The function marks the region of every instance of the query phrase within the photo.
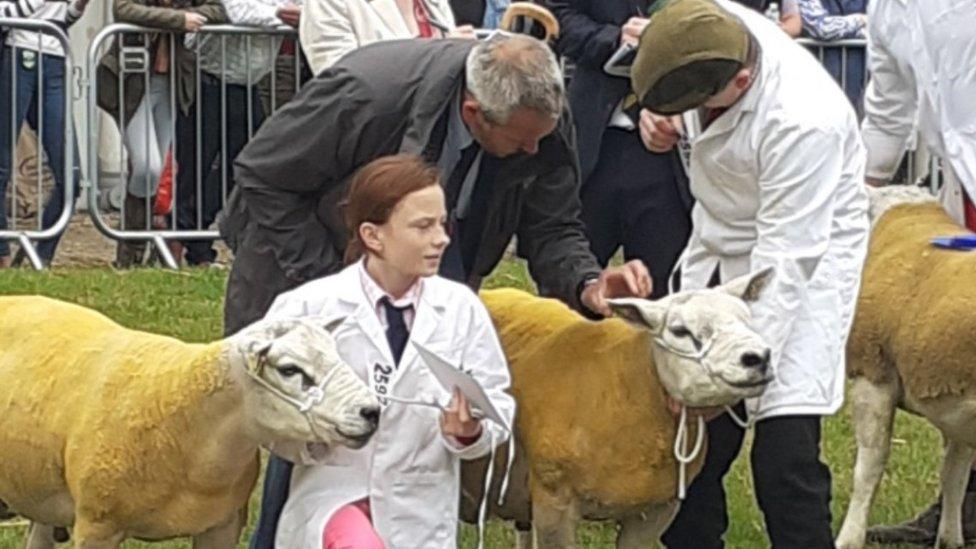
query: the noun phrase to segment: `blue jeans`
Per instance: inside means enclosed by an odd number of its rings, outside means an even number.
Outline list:
[[[266,468],[258,523],[250,541],[249,549],[273,549],[275,545],[275,536],[278,522],[289,493],[293,464],[272,454],[269,458]]]
[[[0,229],[8,229],[5,206],[6,192],[12,171],[11,149],[15,144],[25,118],[35,131],[42,122],[42,145],[53,173],[55,185],[51,196],[43,209],[41,220],[43,229],[49,228],[57,221],[64,207],[64,142],[66,122],[64,109],[65,93],[65,66],[64,57],[44,54],[42,78],[40,84],[37,79],[37,72],[42,62],[36,51],[16,48],[12,57],[10,47],[4,46],[0,55],[0,132]],[[38,244],[37,251],[43,261],[50,262],[60,239],[59,235]],[[9,246],[6,240],[0,240],[0,257],[9,255]],[[24,64],[25,54],[34,56],[34,65],[27,69]],[[72,182],[76,197],[78,192],[78,178],[72,173]],[[13,74],[16,74],[16,91],[11,89]],[[11,107],[11,92],[15,92],[13,113]],[[43,112],[43,117],[39,116],[38,108]]]

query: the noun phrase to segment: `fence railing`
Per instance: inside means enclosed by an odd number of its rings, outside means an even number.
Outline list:
[[[2,46],[0,57],[0,182],[0,256],[8,256],[11,242],[16,241],[20,247],[17,260],[26,259],[36,269],[41,270],[49,260],[56,240],[67,228],[72,213],[76,187],[73,127],[71,113],[74,86],[71,85],[74,72],[71,60],[69,40],[63,29],[48,21],[13,18],[0,18],[0,26],[6,36],[19,32],[18,40],[23,46]],[[26,126],[33,130],[33,146],[31,150],[29,132],[21,132]],[[38,245],[50,247],[50,252],[39,253]],[[30,188],[28,179],[34,179],[34,189]],[[54,171],[48,175],[46,164]]]
[[[151,242],[163,263],[177,269],[180,260],[166,244],[179,241],[192,262],[191,251],[200,241],[205,255],[212,252],[209,241],[220,237],[211,226],[233,186],[232,161],[266,116],[281,106],[302,84],[303,65],[297,48],[289,63],[280,63],[279,52],[283,38],[298,38],[294,28],[273,29],[224,25],[206,26],[196,33],[182,34],[125,24],[112,24],[101,31],[94,39],[88,51],[89,87],[88,100],[89,116],[90,214],[96,227],[109,237],[122,243]],[[110,104],[111,113],[123,136],[119,143],[119,158],[129,157],[122,165],[120,214],[117,220],[109,217],[98,197],[107,190],[99,179],[97,145],[100,133],[99,108]],[[159,198],[167,161],[172,168],[169,206]],[[188,51],[194,54],[190,74],[181,72],[181,61]],[[162,73],[154,67],[161,53],[170,59],[168,72]]]

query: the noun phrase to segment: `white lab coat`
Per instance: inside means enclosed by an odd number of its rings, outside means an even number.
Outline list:
[[[289,495],[278,526],[275,546],[280,549],[320,548],[323,530],[330,516],[342,505],[369,497],[374,527],[389,548],[455,548],[459,500],[460,460],[481,457],[508,438],[503,428],[485,420],[481,438],[465,448],[441,435],[438,409],[391,402],[384,405],[378,429],[366,447],[356,450],[337,446],[316,460],[303,448],[274,447],[273,451],[295,462]],[[443,405],[451,398],[420,359],[412,343],[407,343],[399,368],[395,368],[382,325],[363,292],[357,264],[337,274],[307,283],[278,297],[267,315],[273,317],[315,316],[325,325],[344,318],[334,333],[340,355],[375,390],[388,371],[388,394],[403,398],[427,400],[435,398]],[[514,399],[506,393],[510,383],[507,365],[489,315],[477,296],[467,287],[436,276],[425,279],[410,338],[472,374],[485,389],[495,407],[511,425],[515,410]]]
[[[335,63],[343,56],[353,50],[368,44],[379,41],[411,38],[415,36],[409,29],[395,0],[305,0],[299,27],[299,40],[313,73],[318,74]],[[455,21],[448,0],[425,0],[424,4],[428,11],[430,18],[450,28],[455,28]]]
[[[959,185],[976,198],[976,4],[971,0],[873,0],[868,6],[869,66],[872,75],[865,94],[865,117],[862,128],[868,155],[867,175],[887,180],[894,174],[916,126],[932,152],[943,160],[947,186],[942,200],[950,214],[962,223],[962,202]]]
[[[695,199],[692,236],[682,258],[682,289],[705,288],[717,267],[723,281],[770,266],[776,268],[772,284],[752,307],[754,326],[772,348],[775,378],[763,396],[748,403],[749,413],[758,418],[797,414],[832,414],[842,405],[845,373],[844,350],[852,319],[868,237],[867,197],[864,185],[865,156],[854,111],[841,90],[816,60],[765,17],[740,6],[723,0],[719,4],[741,18],[756,37],[761,48],[759,75],[744,96],[691,142],[690,185]]]

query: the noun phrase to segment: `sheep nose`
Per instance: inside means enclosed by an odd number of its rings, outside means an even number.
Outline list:
[[[759,353],[751,352],[743,353],[740,359],[742,365],[747,368],[759,368],[764,371],[768,368],[771,358],[771,353],[769,349],[767,349],[760,355]]]
[[[380,410],[379,406],[363,406],[359,412],[360,416],[368,422],[373,429],[377,427],[380,415]]]

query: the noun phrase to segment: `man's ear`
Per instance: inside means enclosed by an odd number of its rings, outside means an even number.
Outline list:
[[[638,327],[657,332],[661,330],[664,319],[666,308],[659,303],[639,298],[617,298],[606,300],[609,306],[615,315]]]

